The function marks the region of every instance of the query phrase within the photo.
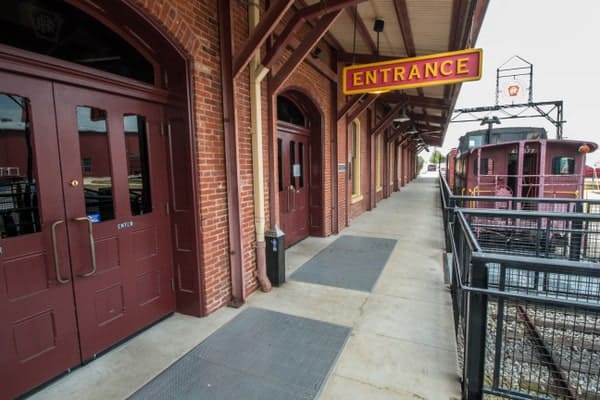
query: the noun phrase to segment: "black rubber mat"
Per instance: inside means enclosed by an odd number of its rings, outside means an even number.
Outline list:
[[[135,393],[129,399],[154,399],[253,400],[307,400],[316,398],[349,336],[351,328],[256,308],[248,308],[233,319]]]
[[[290,279],[300,281],[344,288],[370,292],[373,288],[391,253],[397,240],[380,238],[352,236],[341,236],[328,246],[300,267],[291,275]]]

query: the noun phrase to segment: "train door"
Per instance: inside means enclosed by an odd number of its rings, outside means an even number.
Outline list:
[[[72,367],[81,363],[174,309],[174,297],[170,287],[172,268],[168,217],[165,210],[167,177],[159,127],[160,107],[140,101],[2,72],[0,76],[0,230],[0,378],[0,397],[12,397],[28,390]]]
[[[517,180],[518,168],[518,154],[514,152],[510,152],[508,156],[507,175],[508,173],[507,182],[507,186],[511,189],[512,193],[516,196],[518,192],[517,189],[517,184],[518,178]]]
[[[522,197],[539,197],[539,164],[538,149],[532,144],[527,144],[525,148],[526,151],[523,160],[523,180]]]

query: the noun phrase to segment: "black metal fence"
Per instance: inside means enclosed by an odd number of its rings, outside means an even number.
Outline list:
[[[588,213],[569,213],[511,210],[462,209],[448,206],[455,199],[442,193],[450,267],[450,275],[458,347],[463,375],[463,396],[467,399],[495,398],[534,399],[600,399],[600,267],[598,254],[600,243],[600,216],[589,212],[593,203],[578,202]]]

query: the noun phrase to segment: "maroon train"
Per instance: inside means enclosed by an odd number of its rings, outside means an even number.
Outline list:
[[[455,195],[488,196],[582,198],[584,189],[586,154],[595,151],[598,147],[596,143],[585,141],[548,139],[545,128],[525,127],[510,127],[470,131],[459,139],[459,146],[448,153],[446,159],[446,179]]]

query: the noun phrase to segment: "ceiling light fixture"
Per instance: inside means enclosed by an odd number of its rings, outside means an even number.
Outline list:
[[[416,134],[420,132],[416,129],[416,127],[414,123],[412,124],[410,129],[405,132],[408,134]]]
[[[377,55],[379,55],[379,35],[382,31],[383,33],[384,25],[384,19],[380,17],[376,17],[374,22],[373,29],[377,34]]]
[[[406,112],[405,108],[402,108],[401,113],[393,120],[396,122],[405,122],[410,121],[410,116],[409,118]]]
[[[373,29],[377,34],[377,55],[379,55],[379,36],[380,32],[382,32],[384,28],[384,22],[383,18],[377,17],[376,17],[374,22]],[[371,91],[368,93],[377,95],[389,92],[389,89],[379,89],[377,90]]]

